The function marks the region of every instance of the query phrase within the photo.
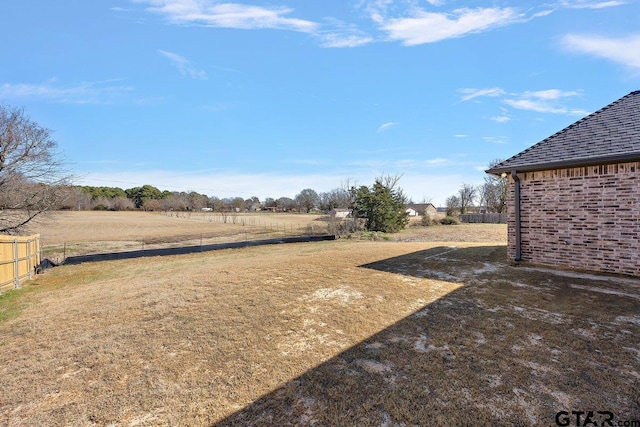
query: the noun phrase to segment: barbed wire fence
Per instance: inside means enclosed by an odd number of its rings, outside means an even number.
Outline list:
[[[158,236],[124,241],[66,242],[60,244],[50,245],[43,241],[44,256],[57,263],[63,262],[67,257],[72,256],[112,252],[116,252],[191,246],[200,246],[211,244],[258,240],[268,238],[282,238],[302,236],[315,236],[333,234],[332,230],[331,221],[288,222],[281,219],[269,218],[268,214],[251,214],[204,212],[166,211],[159,214],[179,219],[229,225],[227,232],[204,230],[200,234]]]
[[[163,211],[163,215],[171,217],[233,225],[237,225],[245,227],[253,227],[272,232],[281,232],[285,235],[310,234],[326,234],[330,229],[329,221],[318,221],[318,224],[309,223],[305,224],[298,222],[288,222],[280,219],[274,220],[268,217],[269,214],[259,214],[251,215],[228,212],[206,212],[174,211]]]

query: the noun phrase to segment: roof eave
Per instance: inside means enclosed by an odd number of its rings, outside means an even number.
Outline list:
[[[523,165],[506,165],[492,168],[485,171],[487,174],[500,175],[503,173],[511,173],[514,169],[518,172],[525,172],[540,171],[576,167],[608,164],[640,161],[640,152],[635,153],[630,153],[608,156],[580,159],[560,161]]]

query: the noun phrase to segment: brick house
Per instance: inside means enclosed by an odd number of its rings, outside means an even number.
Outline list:
[[[509,177],[508,225],[508,257],[516,261],[640,276],[640,90],[625,96],[488,170],[487,173]]]
[[[437,208],[431,203],[411,203],[407,205],[407,209],[411,209],[417,213],[416,215],[409,215],[411,216],[428,215],[434,217],[437,213]]]

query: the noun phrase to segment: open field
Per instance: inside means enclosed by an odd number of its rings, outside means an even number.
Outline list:
[[[61,258],[65,247],[67,256],[71,255],[175,246],[180,246],[260,239],[285,236],[326,232],[327,224],[318,215],[288,214],[230,214],[224,217],[218,213],[203,213],[174,212],[166,213],[152,212],[67,211],[53,213],[44,221],[32,224],[29,231],[40,233],[45,247],[45,256]]]
[[[62,260],[64,255],[69,256],[103,252],[112,252],[145,249],[229,242],[308,234],[327,233],[326,217],[317,215],[295,214],[276,214],[268,213],[227,215],[226,220],[218,213],[194,213],[178,212],[174,213],[140,212],[66,211],[53,213],[43,221],[32,224],[29,231],[41,234],[46,257]],[[455,231],[445,226],[419,227],[420,218],[412,218],[411,226],[402,232],[385,237],[391,240],[402,241],[448,241],[471,242],[502,241],[506,238],[506,224],[478,224],[457,226]]]
[[[266,425],[554,425],[557,411],[611,411],[617,420],[640,420],[640,280],[515,266],[505,261],[504,233],[494,241],[461,243],[458,233],[487,234],[486,226],[442,227],[451,234],[440,242],[357,241],[353,240],[247,248],[181,256],[114,261],[59,267],[47,272],[22,291],[4,294],[11,304],[0,305],[0,391],[0,425]]]

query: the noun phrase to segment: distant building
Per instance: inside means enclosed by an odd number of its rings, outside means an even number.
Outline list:
[[[419,212],[412,208],[408,207],[406,210],[408,216],[412,217],[419,216]]]
[[[409,212],[409,208],[417,213],[414,215],[410,213],[410,216],[427,215],[431,216],[435,216],[438,211],[436,207],[431,203],[422,203],[418,204],[414,203],[407,204],[407,212]]]
[[[350,209],[342,208],[333,208],[329,213],[331,217],[338,219],[343,219],[347,218],[351,214],[351,210]]]

